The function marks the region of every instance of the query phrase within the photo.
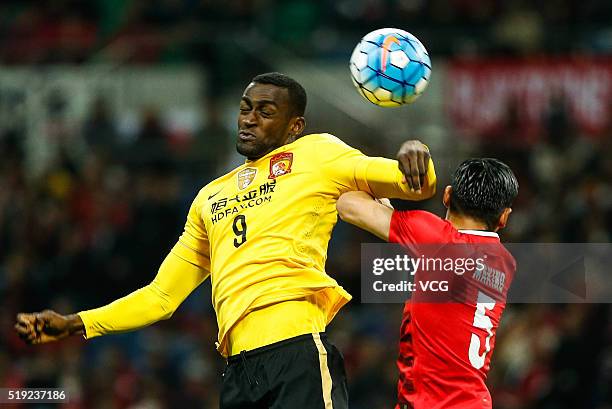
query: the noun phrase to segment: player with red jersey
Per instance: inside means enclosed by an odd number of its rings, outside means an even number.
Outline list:
[[[492,407],[491,397],[485,383],[495,342],[495,336],[505,304],[507,293],[516,268],[514,259],[500,242],[497,231],[506,225],[513,201],[518,193],[518,183],[510,168],[497,159],[468,159],[458,167],[443,194],[443,202],[447,210],[445,219],[424,211],[394,211],[388,202],[377,201],[362,192],[345,193],[337,203],[338,213],[343,220],[369,231],[387,241],[399,243],[408,248],[413,255],[458,257],[468,255],[480,260],[464,273],[436,271],[436,278],[444,278],[448,283],[448,290],[444,300],[433,298],[418,286],[405,306],[400,335],[398,402],[396,408],[433,409],[483,409]],[[416,270],[415,282],[427,280],[428,271]]]

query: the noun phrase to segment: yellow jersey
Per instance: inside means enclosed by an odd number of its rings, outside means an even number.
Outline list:
[[[212,299],[219,328],[217,348],[223,356],[232,355],[243,348],[258,347],[261,336],[257,331],[276,326],[265,317],[285,317],[282,322],[292,328],[275,330],[278,340],[310,332],[322,331],[340,309],[351,297],[334,279],[325,273],[328,242],[337,219],[335,204],[339,196],[346,191],[363,190],[377,197],[418,200],[430,197],[435,191],[436,180],[433,163],[430,159],[426,182],[421,195],[410,191],[404,182],[396,160],[368,157],[329,134],[310,134],[279,148],[258,159],[250,160],[202,188],[191,205],[183,233],[170,254],[199,268],[202,276],[189,281],[191,288],[183,289],[182,298],[210,274],[212,289]],[[143,325],[126,323],[121,327],[107,318],[110,312],[98,309],[101,313],[87,312],[79,313],[85,324],[87,337]],[[166,298],[173,298],[170,290],[160,290],[158,285],[155,292]],[[292,325],[291,320],[306,322],[305,317],[312,317],[312,322]],[[131,304],[136,300],[121,304],[123,311]],[[180,270],[174,278],[181,281]]]

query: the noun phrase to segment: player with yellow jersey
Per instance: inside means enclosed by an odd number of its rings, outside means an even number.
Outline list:
[[[223,377],[221,408],[348,408],[348,398],[342,357],[325,335],[324,330],[339,310],[351,297],[325,270],[328,243],[337,218],[335,204],[341,193],[360,189],[374,196],[420,200],[434,195],[436,180],[433,165],[426,147],[417,141],[406,142],[399,151],[399,161],[368,157],[329,134],[301,135],[305,125],[306,94],[300,84],[285,75],[272,73],[256,76],[243,93],[238,121],[237,151],[248,158],[244,164],[206,185],[197,195],[190,208],[183,233],[162,264],[155,279],[148,285],[106,306],[65,316],[49,310],[39,313],[18,315],[16,330],[28,343],[43,343],[82,333],[87,338],[137,329],[170,317],[186,297],[209,276],[212,284],[212,298],[219,328],[217,349],[229,361]]]

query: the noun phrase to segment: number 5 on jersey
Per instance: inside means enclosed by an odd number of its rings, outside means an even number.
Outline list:
[[[493,325],[490,318],[486,314],[486,310],[492,310],[495,306],[495,300],[483,293],[479,291],[477,300],[476,309],[473,322],[473,327],[487,330],[487,335],[485,339],[485,351],[480,355],[481,341],[477,334],[472,333],[469,348],[469,358],[470,362],[474,368],[479,369],[484,366],[486,354],[491,350],[490,340],[493,335]]]
[[[232,227],[234,233],[236,237],[235,237],[233,242],[235,247],[237,248],[246,242],[247,238],[247,228],[246,219],[245,215],[239,215],[234,218]]]

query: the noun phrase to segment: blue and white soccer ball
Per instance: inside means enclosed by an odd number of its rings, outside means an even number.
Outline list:
[[[423,44],[413,35],[403,30],[392,28],[383,28],[369,33],[363,37],[353,51],[350,61],[350,69],[353,82],[361,95],[374,104],[385,107],[391,107],[414,102],[423,92],[427,86],[431,72],[431,64],[429,56]]]

